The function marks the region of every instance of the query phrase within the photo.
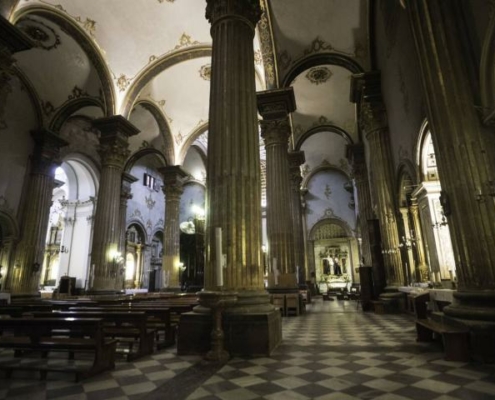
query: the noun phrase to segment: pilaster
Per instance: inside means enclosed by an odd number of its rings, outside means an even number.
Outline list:
[[[69,144],[53,132],[43,129],[32,133],[32,137],[35,143],[33,154],[31,158],[31,172],[29,177],[25,207],[22,214],[21,228],[21,239],[16,248],[13,269],[9,275],[9,288],[12,294],[18,296],[26,295],[31,296],[37,294],[39,285],[41,269],[43,263],[46,237],[48,226],[50,209],[52,202],[52,194],[55,183],[54,179],[56,167],[60,165],[59,153],[61,148]]]
[[[125,162],[129,154],[128,145],[128,138],[139,133],[137,128],[121,116],[112,116],[93,121],[93,126],[100,131],[100,143],[99,152],[101,159],[101,174],[94,221],[94,229],[91,256],[91,263],[94,275],[92,281],[91,291],[112,291],[121,290],[122,281],[123,259],[121,251],[121,234],[122,226],[121,203],[122,175]]]
[[[412,226],[416,245],[414,246],[413,250],[415,253],[416,264],[415,277],[417,282],[427,282],[429,278],[428,266],[426,262],[426,258],[425,254],[423,237],[419,215],[418,205],[416,199],[412,199],[409,207],[409,211],[411,215],[412,221]]]
[[[165,195],[165,212],[164,223],[162,275],[164,284],[167,283],[168,287],[176,289],[180,287],[180,272],[179,268],[180,256],[180,223],[179,219],[180,207],[180,201],[183,190],[183,186],[184,180],[188,174],[179,166],[168,166],[160,169],[164,182],[163,191]]]

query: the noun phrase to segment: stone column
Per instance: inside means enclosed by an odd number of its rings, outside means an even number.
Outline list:
[[[101,174],[94,221],[94,229],[91,256],[91,265],[94,265],[94,278],[92,282],[91,291],[110,291],[121,290],[122,281],[119,277],[123,264],[122,254],[120,254],[122,218],[120,209],[121,195],[122,175],[124,164],[129,154],[128,147],[128,137],[138,134],[139,130],[121,116],[112,116],[93,121],[93,126],[100,131],[100,146],[99,151],[101,159]]]
[[[409,220],[409,213],[407,207],[400,207],[399,209],[402,220],[403,225],[403,229],[404,235],[402,235],[399,246],[402,253],[402,259],[405,265],[405,269],[407,281],[408,284],[411,284],[415,279],[415,272],[413,254],[413,248],[415,244],[411,239],[411,230]]]
[[[371,156],[370,167],[373,172],[372,176],[376,197],[377,215],[379,219],[386,276],[387,287],[391,289],[405,284],[405,276],[399,250],[399,235],[396,216],[394,181],[394,176],[386,111],[381,96],[380,77],[379,72],[366,73],[353,75],[353,86],[357,88],[353,100],[358,103],[359,116],[361,129],[365,134],[368,141]]]
[[[468,28],[460,6],[461,1],[416,1],[406,0],[406,7],[416,46],[426,101],[428,118],[431,128],[437,164],[442,187],[441,201],[451,235],[458,281],[457,303],[443,309],[447,316],[469,320],[488,321],[483,325],[471,323],[471,347],[474,357],[493,362],[495,358],[495,160],[495,142],[493,138],[493,110],[481,110],[485,115],[478,114],[480,93],[477,84],[478,61],[472,51],[467,45],[470,40]]]
[[[232,354],[270,354],[281,340],[281,324],[280,315],[269,302],[269,297],[264,289],[263,268],[261,261],[261,191],[259,141],[256,102],[253,42],[256,25],[261,15],[259,0],[207,0],[206,16],[211,24],[212,48],[212,70],[211,75],[206,193],[205,272],[205,292],[237,292],[237,303],[225,310],[223,320],[226,333],[226,348]],[[178,337],[178,353],[207,350],[210,345],[211,318],[202,319],[199,315],[202,310],[198,309],[197,318],[189,316],[181,320]],[[223,277],[223,287],[216,270],[216,263],[221,254],[217,254],[215,236],[216,228],[221,228],[222,238],[222,253],[226,255],[226,266],[219,270]]]
[[[120,198],[120,233],[118,251],[123,258],[124,266],[126,261],[126,233],[127,211],[127,201],[132,199],[131,185],[138,180],[137,178],[128,173],[124,172],[122,175]],[[125,282],[125,269],[120,269],[121,273],[119,277],[122,281],[119,287],[123,286],[123,282]]]
[[[290,173],[291,201],[290,200],[293,229],[294,243],[294,255],[295,265],[299,267],[299,283],[304,284],[307,278],[305,260],[304,237],[301,198],[301,189],[302,177],[300,167],[305,161],[305,156],[303,151],[295,151],[289,153],[289,169]]]
[[[162,281],[164,285],[166,282],[169,288],[177,289],[180,288],[180,271],[179,267],[180,257],[180,223],[179,219],[180,207],[180,201],[183,190],[183,182],[188,174],[179,166],[167,166],[159,170],[162,174],[164,183],[163,190],[165,197],[165,209],[164,224],[163,247],[162,272]]]
[[[412,199],[409,207],[409,211],[411,215],[412,219],[412,229],[414,234],[415,244],[413,250],[415,254],[416,266],[415,273],[417,282],[427,282],[429,279],[428,266],[426,262],[426,258],[423,238],[420,220],[419,215],[418,205],[416,199]]]
[[[361,256],[364,260],[364,265],[369,267],[373,265],[369,234],[368,221],[374,218],[370,191],[369,184],[368,173],[365,156],[365,149],[363,144],[359,143],[360,144],[348,145],[347,150],[347,156],[352,166],[354,181],[358,198],[359,214],[359,219],[362,243],[361,241]]]
[[[288,156],[288,141],[290,134],[290,126],[288,120],[270,120],[261,122],[261,134],[265,142],[266,158],[267,234],[270,261],[276,258],[277,262],[277,269],[283,274],[295,273],[294,258],[294,241],[290,201],[290,190]]]
[[[31,160],[31,168],[26,195],[26,200],[22,214],[20,227],[21,233],[21,239],[16,248],[14,262],[14,271],[10,276],[9,289],[14,296],[31,296],[37,294],[40,279],[41,267],[43,263],[46,238],[54,184],[55,170],[60,163],[59,156],[60,148],[69,144],[55,134],[45,129],[38,131],[32,132],[32,136],[35,143],[33,154]]]
[[[15,53],[31,49],[34,45],[31,39],[20,30],[3,17],[0,17],[0,123],[3,119],[7,102],[7,98],[11,91],[10,81],[13,73],[12,67],[15,61],[13,57]]]

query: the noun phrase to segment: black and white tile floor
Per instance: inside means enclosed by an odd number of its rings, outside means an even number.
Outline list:
[[[46,381],[37,380],[35,376],[16,374],[10,379],[0,378],[0,398],[14,399],[119,400],[138,399],[153,400],[158,399],[221,400],[284,399],[361,400],[365,399],[388,400],[420,399],[425,400],[495,400],[495,366],[445,361],[439,344],[416,344],[413,319],[406,315],[379,315],[357,311],[355,302],[342,301],[324,302],[318,297],[304,316],[283,318],[283,343],[270,357],[256,358],[234,358],[222,366],[209,364],[194,356],[176,356],[174,349],[165,350],[132,363],[118,362],[116,369],[80,383],[74,383],[69,375],[49,375]]]

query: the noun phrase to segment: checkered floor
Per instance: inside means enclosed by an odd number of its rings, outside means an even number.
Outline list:
[[[173,349],[165,350],[132,363],[119,361],[115,370],[77,384],[73,382],[70,375],[49,375],[46,381],[37,380],[35,376],[17,373],[10,379],[0,378],[0,398],[17,399],[87,399],[91,400],[128,399],[202,399],[242,400],[259,399],[325,399],[348,400],[354,399],[397,400],[413,399],[430,400],[470,400],[495,399],[495,366],[444,361],[440,344],[421,344],[415,342],[415,332],[412,318],[406,315],[379,315],[357,311],[355,302],[343,301],[324,302],[317,298],[304,316],[283,318],[283,343],[270,358],[233,358],[224,366],[216,367],[202,362],[199,357],[178,357]]]

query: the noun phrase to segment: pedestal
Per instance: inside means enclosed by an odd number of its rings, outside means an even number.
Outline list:
[[[213,328],[211,332],[211,348],[208,352],[205,357],[206,360],[216,362],[225,362],[230,358],[229,354],[224,347],[224,332],[222,326],[222,314],[225,308],[234,305],[237,301],[237,292],[208,291],[200,292],[199,301],[200,305],[211,309]]]

